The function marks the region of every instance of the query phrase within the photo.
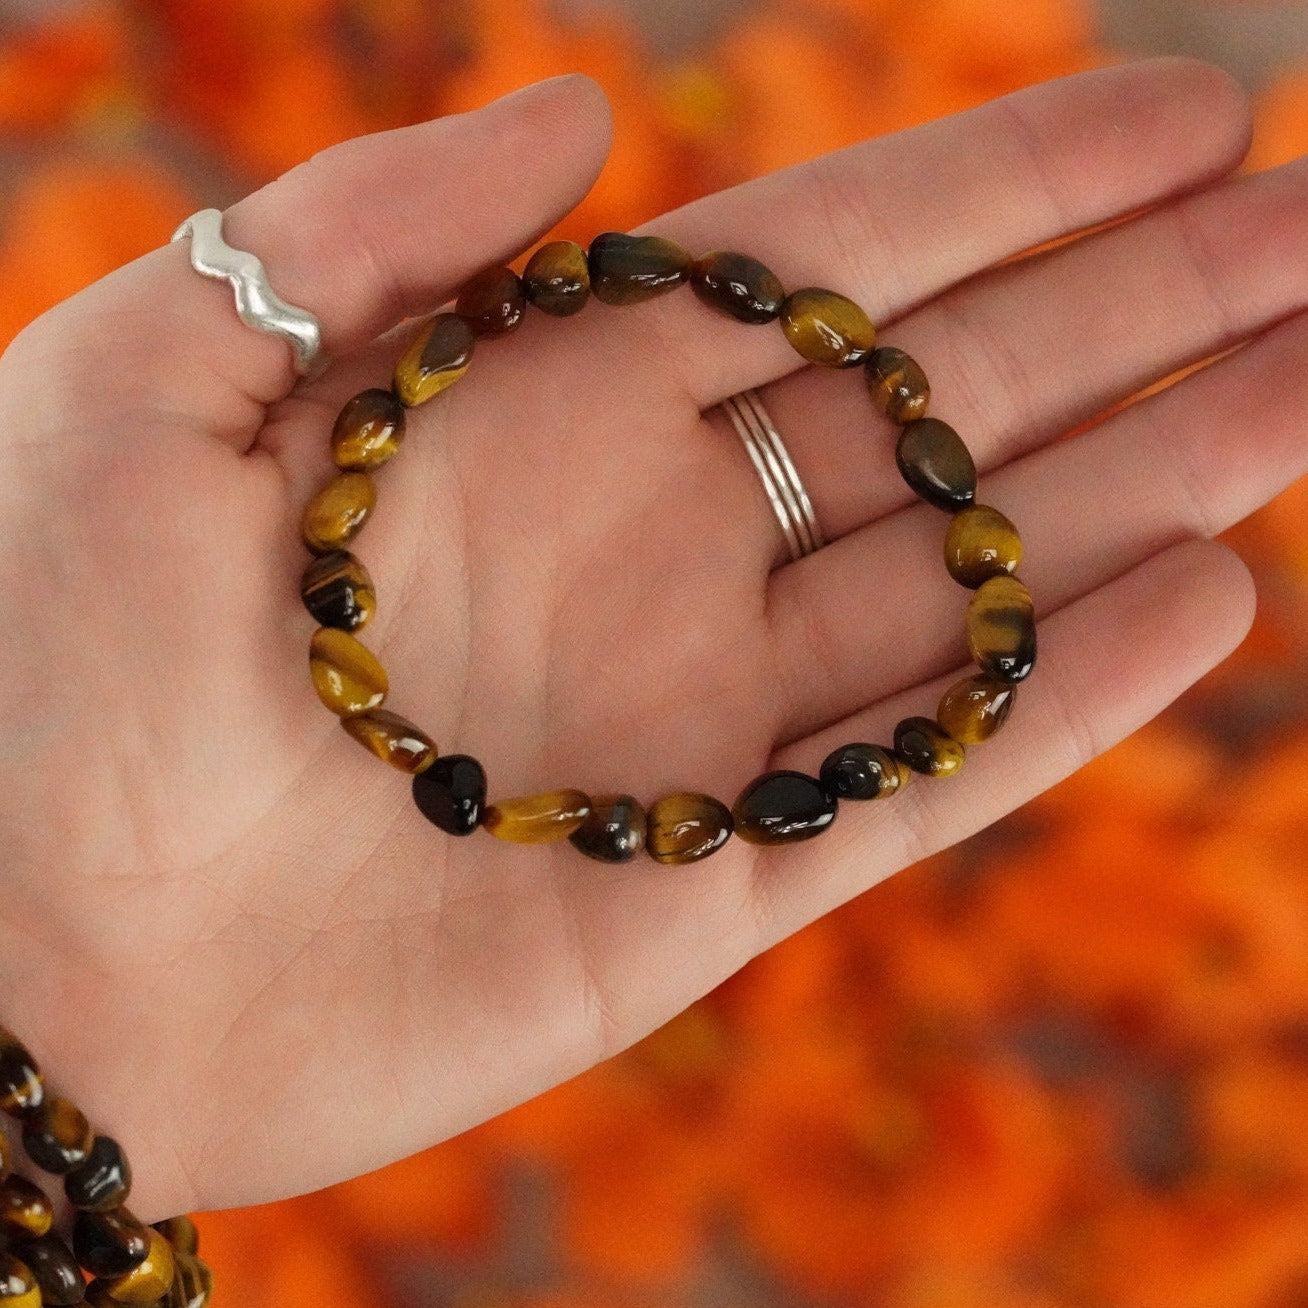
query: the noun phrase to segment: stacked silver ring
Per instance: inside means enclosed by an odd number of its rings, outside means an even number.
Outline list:
[[[755,391],[747,390],[720,402],[731,421],[759,475],[784,534],[793,562],[823,547],[825,543],[811,501],[803,486],[785,445]]]

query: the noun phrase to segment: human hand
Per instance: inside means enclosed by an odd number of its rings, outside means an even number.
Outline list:
[[[286,1196],[366,1171],[458,1132],[627,1046],[786,934],[917,859],[964,838],[1053,784],[1155,714],[1240,642],[1253,612],[1250,575],[1228,548],[1205,541],[1308,470],[1304,165],[1232,181],[1249,135],[1249,106],[1226,76],[1193,61],[1160,59],[1067,78],[711,196],[649,224],[694,252],[738,248],[767,262],[789,287],[819,283],[852,295],[929,373],[935,412],[960,429],[981,469],[981,496],[1019,524],[1040,625],[1040,660],[1006,727],[949,780],[916,779],[890,801],[844,804],[830,833],[772,852],[734,841],[702,864],[601,866],[570,848],[447,838],[416,812],[406,779],[353,744],[315,698],[304,665],[312,621],[298,604],[300,510],[331,470],[328,432],[346,397],[387,380],[413,326],[479,268],[516,256],[578,201],[604,160],[610,128],[600,91],[584,78],[556,79],[471,114],[353,141],[328,151],[227,211],[227,240],[260,255],[280,296],[319,314],[335,367],[294,392],[286,345],[240,324],[227,287],[195,276],[183,245],[161,246],[42,316],[0,358],[6,618],[0,815],[8,856],[0,935],[7,1023],[135,1164],[134,1211],[143,1219]],[[730,323],[685,292],[638,306],[528,322],[479,350],[467,378],[410,417],[402,455],[378,475],[380,509],[356,545],[378,585],[379,612],[363,636],[391,672],[390,706],[487,766],[493,798],[565,785],[641,796],[701,788],[729,800],[770,765],[813,771],[834,745],[887,738],[900,716],[929,712],[963,665],[963,592],[940,567],[941,513],[915,501],[894,470],[892,426],[872,410],[860,373],[804,369],[779,330]],[[833,544],[791,565],[757,476],[715,403],[760,386]],[[1155,379],[1253,337],[1249,346],[1065,443],[1057,438]],[[1013,263],[1011,255],[1148,206],[1126,223]]]

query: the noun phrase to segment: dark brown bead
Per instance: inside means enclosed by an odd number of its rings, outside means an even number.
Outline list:
[[[94,1276],[112,1278],[124,1275],[145,1261],[150,1252],[150,1228],[145,1227],[126,1207],[120,1207],[103,1213],[79,1210],[74,1217],[72,1245],[79,1265]]]
[[[486,808],[482,823],[488,832],[499,839],[515,843],[530,844],[544,843],[569,837],[582,823],[590,812],[590,798],[576,789],[561,789],[555,791],[501,800]]]
[[[11,1116],[22,1117],[40,1107],[45,1097],[44,1085],[38,1065],[23,1045],[8,1031],[0,1026],[0,1109]]]
[[[957,512],[951,520],[944,542],[944,559],[950,575],[962,585],[975,589],[991,577],[1015,571],[1022,558],[1022,544],[1015,525],[1004,515],[990,506],[974,504]]]
[[[865,312],[848,297],[824,288],[808,287],[790,293],[780,307],[780,318],[783,331],[795,350],[809,362],[830,367],[853,367],[865,360],[875,344],[875,328]]]
[[[112,1299],[124,1304],[157,1305],[170,1290],[173,1284],[175,1271],[175,1256],[170,1242],[157,1230],[147,1228],[148,1251],[146,1258],[130,1271],[108,1280],[105,1288]]]
[[[376,597],[372,580],[365,566],[352,554],[342,549],[313,559],[302,575],[300,593],[307,610],[320,625],[353,632],[366,625],[375,613]]]
[[[0,1132],[0,1182],[9,1175],[12,1165],[11,1148],[7,1137]]]
[[[718,800],[703,793],[683,792],[661,798],[649,807],[647,818],[646,849],[657,862],[674,865],[690,863],[707,857],[723,846],[733,832],[734,822],[731,812]]]
[[[195,1224],[188,1214],[180,1214],[152,1224],[153,1228],[165,1236],[173,1246],[175,1252],[193,1255],[198,1254],[199,1242],[199,1235]]]
[[[1017,682],[1028,676],[1034,667],[1037,645],[1034,606],[1029,592],[1022,582],[1013,576],[1002,574],[985,581],[975,592],[968,606],[966,628],[969,651],[982,671],[1006,682]]]
[[[522,275],[527,297],[534,305],[552,316],[565,317],[575,314],[585,306],[590,294],[590,280],[587,252],[573,241],[553,241],[541,246],[530,258]]]
[[[975,497],[977,479],[975,466],[971,455],[958,433],[946,423],[934,418],[924,418],[905,424],[897,444],[896,457],[899,468],[907,483],[921,498],[942,509],[953,511],[969,505]]]
[[[628,305],[644,301],[673,290],[689,279],[692,262],[688,253],[672,241],[657,236],[636,236],[619,232],[606,232],[595,237],[589,248],[588,258],[591,286],[596,298],[608,305]]]
[[[456,302],[456,311],[468,324],[477,336],[502,336],[518,326],[524,316],[526,299],[522,282],[516,273],[506,267],[497,267],[484,270],[473,277],[462,287]]]
[[[47,1095],[43,1106],[24,1120],[22,1135],[24,1147],[30,1159],[45,1171],[58,1174],[68,1173],[79,1166],[87,1159],[93,1140],[93,1135],[86,1117],[72,1102],[59,1096]]]
[[[915,716],[902,721],[895,727],[894,742],[896,754],[913,770],[922,774],[937,777],[952,775],[962,767],[965,756],[964,747],[945,733],[935,721],[927,717]]]
[[[0,1230],[8,1234],[35,1237],[43,1236],[50,1231],[54,1218],[53,1206],[50,1199],[42,1188],[23,1176],[13,1174],[0,1183]]]
[[[749,784],[737,799],[732,810],[735,833],[750,844],[771,846],[807,840],[822,833],[834,822],[837,814],[837,801],[818,779],[796,771],[781,770],[764,774]]]
[[[35,1277],[30,1268],[11,1252],[0,1252],[0,1308],[41,1308],[41,1294]]]
[[[930,387],[924,371],[910,355],[895,347],[882,347],[873,351],[865,362],[865,373],[869,389],[874,401],[884,414],[893,421],[901,424],[925,417],[929,405]]]
[[[85,1162],[64,1178],[65,1195],[76,1208],[103,1211],[120,1205],[127,1199],[131,1185],[131,1169],[125,1154],[117,1142],[109,1137],[97,1134]]]
[[[344,549],[357,534],[375,507],[376,499],[375,487],[371,477],[363,472],[340,473],[318,491],[306,506],[301,523],[301,538],[312,553],[321,555]]]
[[[21,1241],[13,1246],[13,1251],[30,1270],[41,1294],[41,1303],[59,1308],[70,1308],[84,1301],[85,1283],[83,1276],[69,1247],[61,1237],[52,1233],[39,1238]]]
[[[568,839],[584,855],[601,862],[622,863],[629,861],[644,847],[647,823],[644,809],[634,797],[623,794],[592,797],[590,814]]]
[[[691,276],[692,289],[703,302],[743,323],[756,324],[767,323],[777,318],[786,293],[780,281],[763,263],[747,255],[730,251],[716,251],[704,255],[693,264]]]
[[[405,434],[406,420],[404,406],[392,391],[373,387],[360,393],[347,402],[337,417],[331,438],[334,458],[337,466],[346,471],[367,471],[382,465],[397,453]]]
[[[342,728],[383,761],[405,773],[419,773],[430,766],[436,757],[436,744],[426,733],[405,718],[384,708],[377,708],[342,718]]]
[[[820,767],[819,778],[828,791],[840,799],[868,800],[889,796],[901,788],[911,775],[910,769],[888,749],[873,744],[853,743],[839,748],[828,755]]]
[[[173,1285],[168,1296],[161,1308],[204,1308],[209,1303],[212,1292],[212,1276],[207,1264],[192,1254],[178,1253],[175,1257],[176,1270]]]
[[[1011,712],[1016,692],[1016,685],[982,674],[960,680],[946,691],[938,705],[937,722],[954,739],[965,746],[982,743],[1002,727]]]
[[[439,757],[426,769],[414,777],[412,789],[415,803],[421,813],[439,828],[452,835],[467,836],[479,826],[486,806],[487,778],[482,765],[472,756],[457,754]]]
[[[396,365],[393,380],[394,390],[404,405],[412,407],[425,403],[457,381],[468,369],[476,342],[472,330],[462,318],[454,313],[440,313],[418,335]]]

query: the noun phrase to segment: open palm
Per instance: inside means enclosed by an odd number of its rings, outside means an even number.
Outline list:
[[[1041,660],[1005,728],[951,780],[916,779],[891,801],[846,805],[821,840],[767,853],[735,841],[703,864],[601,866],[562,848],[448,838],[417,813],[406,780],[351,742],[309,686],[297,517],[331,469],[328,434],[339,404],[362,387],[386,384],[416,315],[436,309],[472,271],[518,254],[581,198],[608,147],[607,111],[593,82],[558,78],[477,112],[337,146],[227,211],[227,239],[262,256],[277,291],[321,316],[334,368],[293,391],[286,347],[238,323],[227,287],[195,276],[181,246],[163,246],[54,309],[23,332],[0,361],[0,436],[9,462],[0,502],[8,637],[0,654],[0,818],[7,854],[0,943],[7,1021],[136,1165],[135,1210],[143,1219],[288,1195],[366,1171],[474,1124],[633,1042],[784,935],[923,855],[972,833],[1053,783],[1156,713],[1242,639],[1254,604],[1247,570],[1211,536],[1306,471],[1308,175],[1302,166],[1231,180],[1248,141],[1248,106],[1224,74],[1190,61],[1164,59],[1068,78],[709,197],[649,225],[693,250],[739,248],[768,262],[788,286],[823,284],[855,297],[932,377],[934,411],[961,430],[981,469],[981,495],[1019,523],[1041,626]],[[899,716],[927,712],[968,661],[961,634],[966,596],[939,560],[944,515],[915,501],[894,470],[892,426],[873,411],[859,373],[803,368],[779,331],[726,321],[687,293],[556,321],[535,312],[512,337],[481,345],[467,379],[411,416],[402,454],[378,474],[379,509],[354,546],[376,579],[381,605],[365,636],[390,671],[390,706],[486,765],[493,798],[561,786],[639,795],[703,789],[727,800],[769,764],[813,770],[837,743],[886,740]],[[832,545],[790,565],[757,476],[715,403],[757,385],[790,447]],[[1248,346],[1066,442],[1056,439],[1156,379],[1256,336]],[[1129,213],[1130,220],[1017,261],[1010,256]]]

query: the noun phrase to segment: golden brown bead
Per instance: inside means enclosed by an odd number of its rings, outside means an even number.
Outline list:
[[[806,840],[823,833],[837,816],[837,800],[819,780],[796,771],[781,770],[767,773],[751,782],[739,796],[732,809],[735,834],[749,843],[770,846]]]
[[[376,608],[376,594],[370,574],[360,560],[348,551],[338,550],[313,559],[302,575],[300,593],[307,610],[320,625],[351,631],[361,628],[371,620]]]
[[[588,260],[592,292],[601,302],[611,305],[627,305],[645,301],[674,289],[689,279],[692,263],[690,255],[676,243],[657,236],[636,236],[619,232],[606,232],[596,236],[589,247]]]
[[[112,1278],[123,1276],[146,1260],[152,1247],[150,1236],[159,1234],[146,1227],[124,1206],[101,1213],[79,1210],[74,1217],[72,1245],[79,1265],[94,1276]]]
[[[590,278],[586,250],[573,241],[553,241],[541,246],[530,258],[524,270],[523,280],[527,298],[541,310],[553,316],[566,317],[575,314],[585,306],[590,294]]]
[[[172,1288],[162,1308],[204,1308],[209,1302],[212,1292],[212,1276],[207,1264],[192,1254],[175,1253],[175,1275]]]
[[[590,798],[582,792],[572,789],[563,789],[535,795],[509,798],[486,808],[482,824],[490,834],[505,841],[527,844],[543,843],[566,838],[580,827],[590,812]]]
[[[888,749],[873,744],[853,743],[839,748],[827,756],[820,767],[819,778],[831,794],[841,799],[867,800],[885,797],[895,793],[908,781],[912,771]]]
[[[881,411],[893,421],[901,424],[925,417],[929,405],[930,389],[927,377],[918,363],[904,351],[894,347],[882,347],[873,351],[865,362],[865,374],[870,393]]]
[[[450,386],[467,371],[475,345],[475,336],[467,323],[457,313],[440,313],[422,330],[396,365],[393,380],[394,390],[404,405],[410,408],[424,403]]]
[[[1016,686],[981,673],[959,681],[946,691],[938,706],[937,721],[949,736],[963,745],[973,745],[985,741],[1004,725],[1012,709]]]
[[[175,1265],[172,1245],[161,1233],[151,1228],[147,1230],[148,1250],[145,1259],[130,1271],[107,1281],[105,1288],[110,1297],[119,1303],[132,1304],[154,1304],[170,1291],[174,1279]]]
[[[11,1116],[22,1117],[41,1106],[45,1096],[42,1077],[38,1066],[30,1054],[11,1032],[0,1026],[0,1109]]]
[[[691,284],[697,296],[706,304],[744,323],[759,324],[771,321],[778,317],[785,294],[782,284],[773,272],[760,262],[747,255],[730,251],[714,251],[702,256],[692,265]]]
[[[26,1178],[15,1174],[0,1182],[0,1229],[10,1235],[43,1236],[50,1231],[54,1219],[53,1207],[49,1198],[41,1188]]]
[[[934,777],[942,777],[956,774],[963,765],[965,756],[964,746],[945,733],[935,721],[926,717],[917,716],[905,719],[896,726],[894,734],[895,753],[914,771]]]
[[[683,792],[660,798],[648,810],[646,846],[651,856],[660,863],[675,865],[693,862],[709,856],[721,847],[732,834],[734,822],[731,812],[718,800],[703,793]]]
[[[72,1308],[84,1301],[85,1281],[72,1253],[63,1239],[52,1233],[38,1238],[24,1239],[13,1245],[13,1251],[31,1272],[41,1294],[41,1303],[49,1308]]]
[[[175,1253],[183,1253],[193,1255],[198,1254],[199,1242],[198,1230],[189,1215],[180,1214],[152,1224],[153,1228],[165,1236],[173,1246]]]
[[[623,794],[597,796],[592,799],[590,812],[580,826],[568,839],[584,855],[601,862],[622,863],[629,861],[644,847],[647,823],[644,807],[633,796]]]
[[[974,499],[976,488],[976,469],[971,455],[958,433],[946,423],[933,417],[911,421],[903,427],[896,449],[897,464],[908,485],[924,500],[944,510],[957,510],[970,504]]]
[[[353,636],[337,629],[323,627],[314,632],[310,645],[310,667],[313,683],[322,702],[332,711],[342,715],[361,713],[381,706],[389,689],[387,674],[376,656]]]
[[[814,286],[792,292],[780,306],[781,325],[787,338],[798,353],[808,361],[830,367],[852,367],[864,361],[875,344],[875,328],[865,312],[850,299],[833,291]]]
[[[523,284],[517,274],[507,267],[495,267],[484,270],[473,277],[462,287],[456,302],[456,312],[468,323],[475,335],[492,337],[506,334],[518,325],[524,316],[526,300]]]
[[[87,1160],[94,1137],[85,1115],[70,1101],[59,1096],[48,1095],[41,1107],[24,1120],[22,1137],[25,1150],[32,1161],[43,1170],[58,1174],[69,1173]]]
[[[436,746],[429,736],[408,720],[386,709],[374,709],[342,718],[342,726],[346,731],[383,761],[400,770],[412,774],[421,772],[432,764],[436,757]]]
[[[1017,682],[1028,676],[1034,666],[1036,654],[1036,627],[1033,601],[1027,588],[1014,576],[1002,574],[986,581],[975,592],[969,604],[966,619],[966,629],[969,651],[982,671],[1006,682]]]
[[[301,532],[305,545],[315,554],[324,554],[345,548],[357,534],[375,506],[376,497],[373,479],[365,472],[345,472],[334,477],[309,502],[302,517]]]
[[[974,504],[954,514],[945,536],[944,555],[946,566],[951,576],[962,585],[975,589],[992,576],[1015,572],[1022,556],[1022,545],[1016,527],[1006,516],[990,506]]]
[[[4,1252],[0,1254],[0,1308],[41,1308],[41,1294],[35,1278],[30,1268],[12,1253]]]
[[[358,394],[344,405],[335,422],[331,439],[333,454],[337,466],[346,471],[366,471],[382,465],[397,453],[405,434],[406,420],[404,407],[394,392],[373,387]]]

